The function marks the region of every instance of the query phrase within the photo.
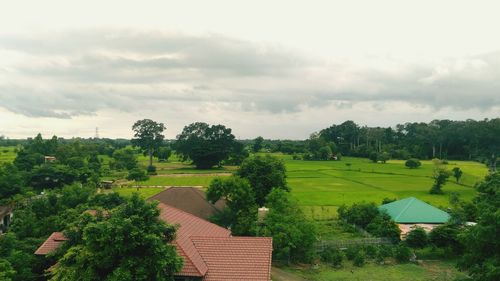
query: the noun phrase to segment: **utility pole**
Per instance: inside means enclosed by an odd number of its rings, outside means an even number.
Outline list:
[[[99,134],[98,127],[96,127],[95,130],[95,139],[99,139]]]

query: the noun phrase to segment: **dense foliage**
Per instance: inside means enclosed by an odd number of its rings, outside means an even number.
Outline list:
[[[184,127],[182,133],[177,136],[177,140],[175,144],[175,149],[178,154],[182,156],[183,160],[191,160],[198,169],[206,169],[211,168],[216,165],[220,165],[222,161],[228,158],[234,147],[235,143],[235,138],[230,129],[222,125],[214,125],[210,126],[208,123],[197,122]]]
[[[92,216],[86,213],[66,231],[69,238],[70,247],[51,272],[52,276],[49,280],[56,281],[101,280],[118,281],[152,280],[154,281],[173,280],[173,274],[182,268],[182,260],[177,254],[174,246],[168,243],[175,238],[175,227],[166,224],[159,219],[159,211],[154,203],[148,203],[139,198],[138,194],[134,194],[130,200],[103,215]]]
[[[152,166],[153,156],[156,152],[157,153],[163,142],[164,138],[163,132],[166,128],[163,123],[158,123],[150,119],[142,119],[144,120],[139,120],[131,127],[134,132],[134,139],[132,139],[132,143],[136,146],[140,147],[144,154],[149,156],[149,166]]]
[[[263,206],[266,200],[266,196],[270,193],[273,188],[285,189],[287,192],[289,189],[286,182],[286,169],[283,160],[269,155],[264,156],[256,156],[245,160],[238,169],[236,174],[240,177],[248,180],[254,191],[256,201],[259,206]]]

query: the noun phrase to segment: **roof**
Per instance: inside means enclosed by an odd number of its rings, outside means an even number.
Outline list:
[[[62,232],[53,232],[41,246],[35,251],[35,255],[45,255],[55,250],[64,242],[68,240],[64,235]]]
[[[196,236],[191,239],[197,250],[207,265],[209,269],[203,281],[231,281],[238,280],[242,281],[261,280],[270,280],[270,275],[272,255],[272,238],[268,237],[202,237]]]
[[[0,218],[2,218],[6,215],[10,213],[11,213],[12,209],[12,207],[8,206],[0,206]]]
[[[413,197],[403,199],[379,206],[379,210],[387,212],[396,223],[445,223],[449,220],[450,216],[449,214],[441,210],[418,199]]]
[[[178,253],[184,260],[183,269],[175,276],[182,276],[203,277],[203,281],[227,281],[231,280],[252,281],[269,281],[271,278],[270,274],[272,257],[272,237],[233,237],[229,230],[209,222],[191,214],[159,202],[160,218],[170,224],[178,226],[175,239],[173,243]],[[65,239],[62,233],[54,232],[35,253],[43,255],[55,250],[62,242],[57,243],[61,237]]]
[[[226,202],[224,200],[220,200],[213,204],[207,201],[205,192],[195,187],[171,187],[147,199],[150,200],[156,200],[162,203],[176,208],[204,219],[208,219],[215,214],[221,211],[226,206]]]

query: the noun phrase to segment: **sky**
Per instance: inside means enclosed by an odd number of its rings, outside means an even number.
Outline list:
[[[259,136],[276,139],[304,139],[320,129],[349,120],[368,126],[391,126],[407,122],[428,122],[434,119],[466,120],[500,117],[500,22],[498,1],[404,1],[290,1],[217,1],[66,1],[16,1],[0,1],[0,134],[12,138],[32,137],[40,132],[47,137],[93,137],[98,126],[100,137],[132,138],[131,126],[137,120],[147,118],[166,124],[166,138],[175,138],[185,125],[198,121],[229,126],[237,138],[250,139]]]

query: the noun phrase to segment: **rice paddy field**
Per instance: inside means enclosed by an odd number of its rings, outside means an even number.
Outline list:
[[[9,163],[13,162],[16,156],[16,152],[15,151],[16,147],[14,146],[2,146],[4,147],[0,147],[0,164],[5,163]]]

